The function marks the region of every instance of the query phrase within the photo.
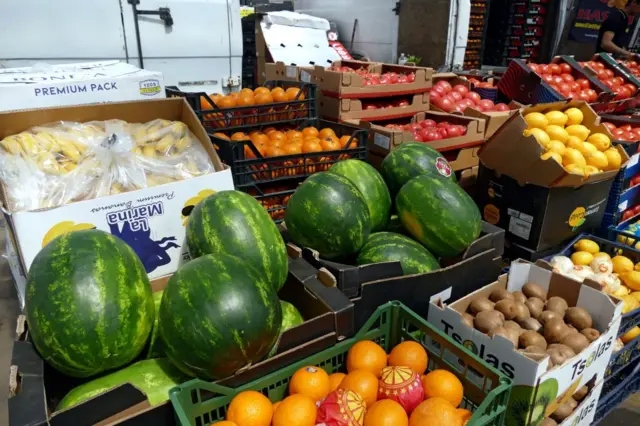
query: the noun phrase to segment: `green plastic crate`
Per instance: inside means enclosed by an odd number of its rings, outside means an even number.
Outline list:
[[[475,412],[466,426],[503,426],[504,415],[511,388],[511,381],[505,376],[444,334],[399,302],[390,302],[378,308],[356,336],[338,343],[334,346],[273,373],[237,388],[233,389],[198,380],[192,380],[172,389],[170,393],[170,398],[175,410],[178,426],[206,426],[217,421],[224,420],[227,408],[234,395],[245,390],[255,390],[261,392],[274,402],[282,399],[286,396],[290,377],[301,367],[313,365],[325,369],[329,374],[346,370],[345,365],[348,350],[359,340],[374,340],[388,352],[397,344],[405,340],[414,340],[422,343],[426,337],[438,343],[441,349],[437,353],[426,348],[429,354],[429,363],[428,370],[443,368],[457,374],[464,385],[466,395],[461,406]],[[480,386],[469,380],[469,374],[479,374],[484,378]],[[444,360],[452,354],[464,362],[456,366]]]

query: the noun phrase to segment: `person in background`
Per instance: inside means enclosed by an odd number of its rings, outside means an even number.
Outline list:
[[[596,53],[604,52],[609,53],[625,58],[629,58],[635,55],[626,49],[630,40],[631,34],[631,30],[629,22],[630,18],[640,13],[640,0],[612,0],[608,3],[612,8],[609,12],[607,19],[602,24],[599,30],[596,49]]]

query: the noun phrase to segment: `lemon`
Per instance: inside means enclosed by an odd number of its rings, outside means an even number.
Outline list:
[[[594,133],[588,137],[587,142],[589,142],[596,146],[599,151],[604,151],[611,147],[611,142],[609,137],[601,133]]]
[[[589,152],[585,157],[587,165],[590,165],[600,170],[605,170],[608,166],[608,161],[607,156],[602,152],[598,151]],[[585,143],[585,145],[589,143]]]
[[[575,136],[581,140],[579,141],[585,141],[589,135],[590,132],[588,128],[582,125],[576,124],[574,125],[570,125],[565,128],[566,132],[571,136]]]
[[[549,125],[548,119],[542,113],[536,112],[525,114],[524,119],[530,129],[535,128],[543,129]]]
[[[562,155],[557,152],[553,151],[549,151],[543,154],[539,157],[543,160],[547,160],[551,158],[551,159],[555,160],[558,164],[562,165]]]
[[[620,340],[624,343],[622,344],[626,344],[632,341],[637,337],[640,336],[640,327],[636,326],[630,330],[620,337]]]
[[[565,143],[566,147],[568,148],[572,148],[582,152],[583,148],[584,149],[583,145],[583,141],[580,141],[578,137],[573,136],[569,136],[569,137]]]
[[[631,290],[636,291],[640,290],[640,271],[631,270],[631,271],[624,273],[620,274],[620,277],[626,286],[630,288]],[[615,265],[614,270],[615,272]]]
[[[628,257],[620,255],[617,255],[612,258],[613,269],[614,273],[621,274],[635,270],[634,269],[634,265],[632,261]],[[640,285],[638,289],[640,291]]]
[[[640,303],[636,298],[631,295],[626,295],[622,297],[621,298],[623,302],[622,313],[625,314],[630,312],[636,309],[640,308]]]
[[[587,239],[581,239],[575,243],[573,247],[576,251],[584,251],[596,255],[600,250],[599,245],[595,242],[591,240]]]
[[[606,170],[619,170],[622,162],[622,158],[619,152],[614,148],[610,148],[606,150],[605,149],[604,153],[607,158],[608,162],[608,166]]]
[[[555,140],[551,140],[547,146],[546,145],[546,150],[555,152],[561,155],[563,154],[565,150],[565,146],[562,142]]]
[[[610,255],[608,253],[604,252],[598,252],[594,254],[594,259],[600,257],[604,257],[608,259],[611,259]]]
[[[576,149],[571,148],[567,148],[563,154],[563,166],[567,166],[572,164],[576,166],[581,169],[584,169],[586,165],[586,161],[583,155]]]
[[[640,291],[634,291],[636,292],[632,292],[631,295],[632,296],[637,300],[640,302]]]
[[[616,297],[621,298],[625,296],[629,295],[630,291],[629,288],[624,285],[620,285],[620,286],[617,290],[612,293],[611,294]]]
[[[551,139],[550,138],[544,131],[538,128],[532,128],[524,131],[523,134],[525,136],[534,136],[539,143],[544,147],[548,145]]]
[[[639,271],[640,271],[640,262],[636,263],[636,264],[634,268],[634,270]]]
[[[584,170],[584,172],[585,176],[589,176],[601,172],[601,170],[591,165],[587,165]]]
[[[583,168],[575,164],[569,164],[565,166],[564,167],[564,168],[568,173],[583,176],[585,175],[585,168]]]
[[[568,139],[569,135],[566,130],[562,127],[557,125],[548,125],[544,130],[550,138],[552,140],[557,140],[564,143]]]
[[[563,113],[559,111],[551,111],[545,114],[546,119],[547,118],[549,125],[555,125],[563,127],[565,126],[568,120],[568,117]]]
[[[584,118],[583,114],[581,110],[577,108],[570,108],[563,112],[566,115],[567,119],[566,125],[568,126],[581,124]]]
[[[575,265],[588,266],[593,260],[593,254],[586,251],[575,251],[571,256],[571,260],[574,264]]]

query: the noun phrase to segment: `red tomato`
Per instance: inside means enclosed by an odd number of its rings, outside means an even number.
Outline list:
[[[558,87],[558,89],[561,94],[566,97],[571,93],[571,88],[569,84],[565,83],[561,83]]]
[[[640,128],[633,128],[632,131],[636,136],[638,138],[640,138]]]
[[[494,105],[493,101],[492,101],[488,99],[483,99],[477,104],[485,111],[492,111],[495,105]]]
[[[638,214],[639,212],[640,214],[640,205],[635,205],[637,206],[634,206],[632,210],[634,215],[634,216]]]
[[[442,136],[435,129],[431,128],[429,129],[424,129],[420,132],[420,136],[422,140],[422,141],[426,142],[443,139],[442,138]]]
[[[596,70],[600,70],[605,69],[605,66],[601,62],[591,61],[590,60],[590,64],[592,68]]]
[[[463,113],[466,109],[467,108],[466,104],[462,103],[462,101],[458,102],[454,105],[454,112]]]
[[[610,78],[607,74],[604,69],[603,69],[596,71],[596,75],[599,80],[604,81]]]
[[[436,124],[437,129],[438,128],[445,128],[451,125],[450,124],[450,123],[446,121],[443,121]]]
[[[580,78],[575,80],[580,86],[583,89],[588,89],[590,86],[589,80]]]
[[[628,61],[627,64],[629,68],[636,68],[638,65],[636,61]]]
[[[463,96],[470,91],[469,90],[466,86],[460,84],[453,86],[453,91],[460,93]]]
[[[419,122],[419,125],[423,128],[435,127],[436,126],[436,122],[434,120],[428,119],[426,119]]]
[[[539,71],[539,65],[538,65],[534,63],[529,63],[528,65],[531,70],[536,73],[540,72]]]
[[[441,109],[446,112],[450,112],[453,111],[454,106],[454,102],[448,97],[444,97],[440,99],[439,99],[437,103],[435,105]]]
[[[434,85],[430,92],[431,94],[435,93],[441,96],[442,98],[445,94],[446,95],[445,89],[443,86],[436,83],[436,85]]]
[[[632,130],[632,127],[628,124],[624,125],[623,125],[619,127],[621,129],[625,131],[626,132],[628,132]]]
[[[509,107],[507,104],[503,103],[499,103],[495,105],[494,110],[497,111],[509,111]]]
[[[452,87],[450,83],[444,80],[440,80],[440,81],[436,83],[436,86],[441,86],[446,94],[452,91]]]
[[[549,65],[548,66],[549,72],[554,75],[558,75],[561,74],[562,70],[560,66],[557,64],[551,64]]]
[[[562,74],[561,76],[565,82],[569,83],[573,83],[575,81],[574,77],[570,74]]]
[[[449,138],[461,136],[464,134],[465,130],[464,126],[458,125],[452,125],[447,128],[446,127],[447,135]]]
[[[625,221],[629,219],[635,215],[631,209],[627,209],[629,210],[625,210],[623,214],[622,213],[621,221]]]
[[[468,79],[471,84],[477,84],[481,82],[478,79],[474,78],[470,78]]]
[[[455,102],[457,102],[463,99],[463,95],[460,92],[456,91],[452,91],[447,95]]]
[[[572,71],[572,69],[570,65],[566,63],[561,63],[560,66],[562,73],[566,73],[570,74]]]
[[[588,98],[587,101],[589,102],[593,102],[597,100],[598,95],[596,91],[592,89],[586,89],[585,92]]]
[[[565,83],[563,78],[562,77],[558,75],[554,75],[553,77],[554,81],[555,84],[559,86],[560,85],[564,83]]]
[[[614,77],[614,74],[612,70],[608,69],[604,69],[604,71],[607,76],[607,78],[611,79],[612,78],[619,79],[619,84],[624,84],[624,79],[620,77]]]
[[[474,102],[475,103],[479,102],[481,99],[480,95],[478,93],[474,92],[468,92],[464,97]]]
[[[586,91],[588,90],[581,90],[574,99],[581,100],[583,100],[587,102],[589,101],[589,93]]]
[[[546,83],[550,84],[554,84],[555,82],[554,76],[550,75],[543,75],[543,78]]]
[[[461,101],[460,102],[460,103],[464,103],[467,107],[473,107],[475,106],[475,102],[472,100],[468,98],[466,98]]]
[[[629,141],[637,141],[638,139],[637,135],[634,132],[630,131],[626,131],[624,135],[624,139],[622,140]]]
[[[545,64],[541,64],[537,67],[539,67],[539,72],[541,75],[545,75],[550,74],[549,67],[549,66]]]
[[[608,131],[612,131],[616,129],[617,128],[615,124],[608,122],[603,122],[602,124],[610,130]]]
[[[637,87],[634,85],[629,83],[625,83],[627,84],[622,85],[627,88],[632,95],[637,91]]]
[[[432,90],[431,90],[429,94],[429,99],[431,103],[435,103],[436,99],[439,99],[443,97],[445,95],[441,92],[439,92]]]
[[[580,84],[576,81],[575,80],[572,84],[571,82],[571,91],[574,92],[579,92],[582,88]]]
[[[619,128],[615,128],[615,129],[610,130],[614,138],[619,140],[625,133],[625,130]]]

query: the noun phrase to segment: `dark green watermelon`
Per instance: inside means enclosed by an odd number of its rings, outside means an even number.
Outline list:
[[[147,359],[159,358],[164,356],[164,351],[162,347],[162,343],[161,339],[158,339],[158,317],[162,296],[164,291],[153,292],[153,296],[155,309],[155,314],[154,323],[152,331],[151,336],[149,347],[147,355]]]
[[[386,231],[404,235],[408,234],[397,215],[392,215],[389,220],[388,227],[387,225]]]
[[[322,172],[312,175],[303,182],[289,200],[285,214],[285,223],[290,236],[295,243],[303,247],[307,247],[318,251],[323,258],[332,259],[357,253],[364,244],[369,235],[371,228],[371,220],[366,201],[358,188],[346,178],[338,174],[326,172]]]
[[[424,143],[413,142],[411,143],[404,143],[387,155],[382,162],[380,168],[381,173],[393,197],[397,194],[401,187],[412,178],[424,174],[431,174],[447,180],[456,181],[455,174],[448,162],[441,154]]]
[[[374,167],[362,161],[355,159],[348,159],[335,163],[329,170],[329,172],[336,173],[345,177],[351,181],[360,191],[364,197],[369,210],[373,232],[381,231],[385,229],[389,220],[392,201],[389,191],[383,178]]]
[[[282,325],[280,331],[282,333],[287,330],[294,327],[304,323],[304,318],[298,310],[294,305],[286,301],[280,300],[281,305],[283,314],[282,317]]]
[[[151,287],[143,264],[129,245],[111,234],[97,230],[82,230],[64,234],[51,241],[37,254],[29,270],[26,291],[25,310],[31,337],[42,358],[60,372],[73,377],[89,377],[124,366],[135,359],[147,344],[154,321],[154,306]]]
[[[414,239],[418,241],[437,257],[449,257],[458,255],[462,252],[480,235],[482,222],[479,210],[475,203],[467,193],[453,181],[430,174],[425,174],[412,179],[403,186],[397,196],[395,202],[399,217],[404,227]]]
[[[430,272],[440,268],[438,261],[429,251],[420,244],[406,236],[390,232],[379,232],[371,235],[363,247],[357,259],[357,264],[362,265],[395,261],[400,261],[405,276],[409,275]]]
[[[72,389],[60,402],[56,408],[57,412],[80,404],[110,390],[128,383],[134,386],[145,394],[151,406],[159,405],[169,400],[169,390],[189,379],[183,374],[165,358],[140,361],[118,371],[96,379]]]
[[[241,369],[264,358],[277,340],[282,323],[282,308],[276,293],[266,278],[243,259],[223,253],[206,255],[193,260],[179,268],[169,280],[165,289],[159,313],[159,335],[162,340],[167,357],[185,374],[207,380],[218,380],[232,375]]]
[[[288,271],[288,257],[284,241],[275,224],[265,209],[251,195],[238,191],[222,191],[208,197],[196,205],[189,217],[186,229],[186,239],[191,257],[196,258],[208,254],[224,253],[240,257],[255,268],[272,286],[276,292],[284,285]]]

